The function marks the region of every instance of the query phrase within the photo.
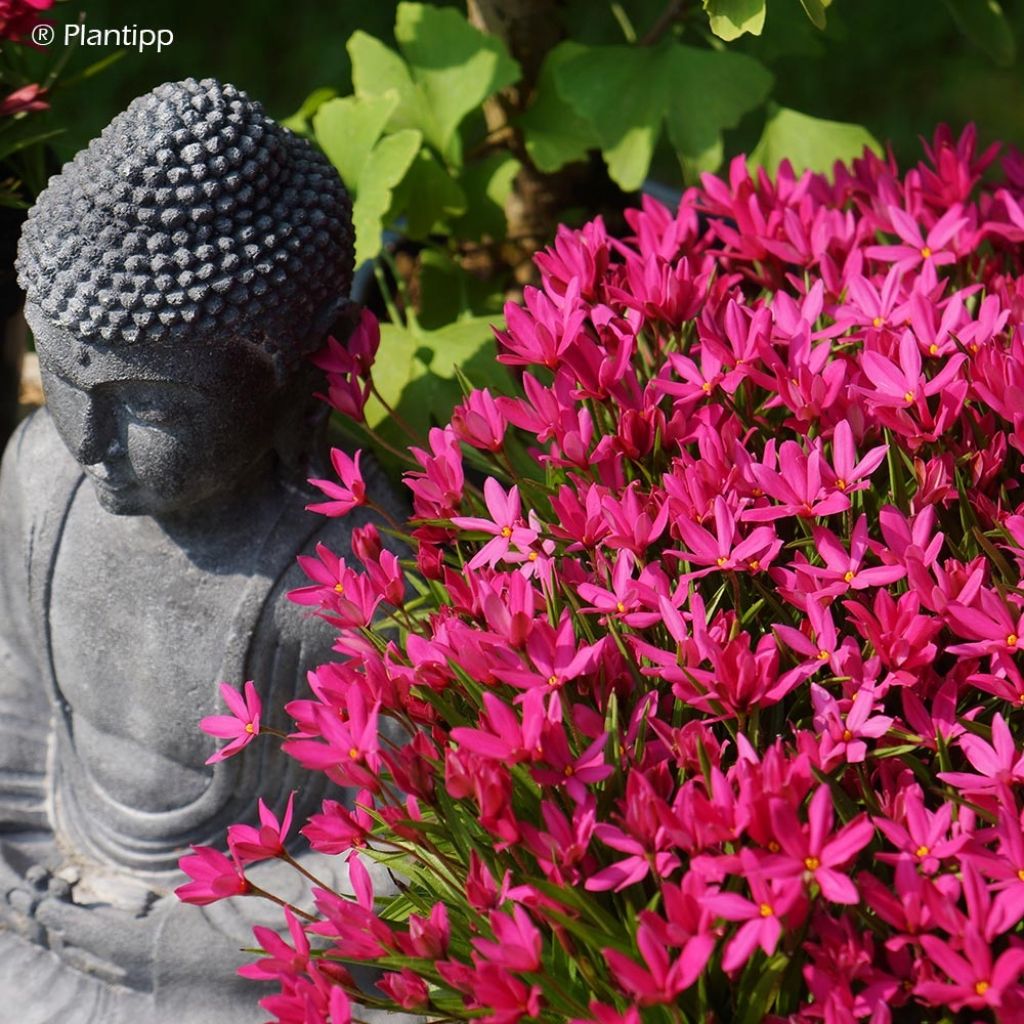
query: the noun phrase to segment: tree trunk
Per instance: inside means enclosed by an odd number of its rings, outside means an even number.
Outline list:
[[[560,217],[569,206],[580,206],[579,196],[586,196],[595,211],[610,198],[612,207],[621,209],[623,196],[608,179],[603,163],[593,160],[586,164],[571,165],[553,174],[544,174],[534,166],[511,119],[526,109],[534,93],[539,72],[547,53],[565,37],[554,0],[467,0],[468,19],[477,27],[502,40],[511,55],[519,62],[523,73],[520,81],[487,100],[483,110],[489,134],[500,138],[522,164],[506,203],[507,241],[500,254],[502,262],[511,267],[519,284],[529,283],[537,277],[531,255],[551,240]]]

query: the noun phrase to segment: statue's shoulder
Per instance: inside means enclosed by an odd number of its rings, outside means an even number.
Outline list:
[[[43,501],[50,507],[61,492],[69,489],[81,474],[81,470],[68,451],[58,435],[51,416],[45,407],[41,407],[27,417],[18,427],[10,439],[4,453],[0,478],[0,489],[3,495],[2,502],[8,506],[15,505],[24,511],[30,511]]]
[[[350,515],[340,518],[325,517],[305,510],[304,505],[324,499],[322,493],[314,488],[297,496],[302,508],[296,511],[302,521],[308,524],[308,530],[300,531],[303,540],[277,581],[273,606],[277,634],[285,641],[298,642],[312,659],[311,667],[319,661],[330,660],[333,643],[337,636],[337,630],[321,618],[308,606],[294,603],[287,599],[288,592],[311,583],[298,562],[298,555],[314,556],[318,546],[322,545],[357,569],[361,567],[352,555],[352,528],[374,522],[382,532],[385,525],[378,515],[365,508],[356,509]],[[359,463],[368,494],[375,505],[386,510],[399,523],[406,519],[409,509],[401,488],[394,483],[370,453],[364,453]],[[394,549],[394,542],[385,537],[385,544]]]

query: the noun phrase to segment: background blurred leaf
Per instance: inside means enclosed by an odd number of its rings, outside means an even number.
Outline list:
[[[998,66],[1007,67],[1013,64],[1016,56],[1016,44],[1013,31],[999,3],[995,0],[944,0],[958,26],[965,36],[986,53]]]
[[[406,129],[382,139],[369,155],[363,166],[356,189],[356,196],[353,206],[353,221],[356,237],[356,266],[377,255],[381,247],[382,220],[392,203],[392,190],[402,179],[412,163],[421,145],[422,137],[418,131]]]
[[[776,108],[770,115],[760,140],[750,155],[750,163],[764,167],[773,174],[783,159],[788,159],[798,174],[806,170],[830,172],[836,160],[848,161],[861,156],[866,147],[881,155],[882,147],[866,129],[859,125],[815,118],[787,108]]]
[[[357,96],[364,97],[381,96],[394,89],[400,99],[388,121],[387,127],[391,132],[411,127],[420,131],[426,116],[423,107],[423,97],[412,77],[409,67],[401,57],[378,39],[361,31],[356,31],[348,41],[347,48],[352,64],[353,85]]]
[[[467,197],[460,186],[428,149],[421,149],[395,193],[389,220],[401,214],[405,216],[404,233],[414,239],[423,239],[432,233],[450,231],[449,222],[467,209]]]
[[[558,90],[556,71],[567,60],[584,51],[587,47],[567,39],[548,53],[539,73],[535,97],[530,107],[518,118],[517,123],[523,134],[526,150],[534,164],[540,171],[548,173],[556,171],[568,163],[585,159],[589,150],[599,148],[599,138],[588,120],[580,116],[572,106],[563,99]]]
[[[328,100],[319,106],[312,120],[316,140],[350,189],[355,189],[371,151],[383,132],[389,118],[399,103],[398,94],[394,89],[380,96],[353,96]]]
[[[486,98],[498,90],[517,81],[521,73],[519,66],[496,37],[485,34],[469,24],[464,15],[453,8],[439,8],[417,3],[401,3],[398,7],[395,36],[422,93],[421,127],[428,141],[450,162],[461,163],[461,155],[457,128],[466,115],[480,106]]]
[[[388,356],[374,364],[374,382],[384,399],[412,429],[424,437],[431,426],[447,422],[453,408],[463,397],[456,375],[456,366],[477,387],[489,387],[501,393],[512,393],[512,383],[504,366],[495,360],[496,344],[491,326],[503,327],[501,317],[481,317],[457,321],[437,330],[425,330],[414,323],[407,326],[385,323],[381,325],[381,352]],[[366,406],[367,423],[390,441],[400,440],[402,435],[395,421],[374,397]]]
[[[703,6],[708,15],[712,31],[720,38],[726,41],[732,41],[747,33],[760,35],[764,26],[766,11],[765,0],[703,0]]]
[[[721,130],[735,126],[744,113],[762,104],[772,84],[772,77],[756,60],[738,53],[703,50],[666,42],[655,48],[632,46],[590,47],[568,58],[554,70],[560,94],[595,128],[611,176],[626,192],[638,189],[646,177],[663,120],[668,119],[669,136],[680,158],[701,169],[713,170],[721,160]]]
[[[298,110],[290,116],[281,120],[283,126],[299,134],[306,135],[310,132],[312,118],[320,107],[329,100],[337,96],[337,90],[331,87],[324,87],[315,90],[305,99]]]
[[[808,17],[817,28],[821,30],[825,29],[827,25],[826,10],[831,5],[831,0],[800,0],[802,6]]]
[[[502,239],[507,233],[507,221],[505,213],[505,203],[511,190],[515,177],[522,165],[516,158],[507,153],[497,152],[466,166],[459,179],[466,197],[466,211],[452,227],[458,237],[479,241],[485,238]]]

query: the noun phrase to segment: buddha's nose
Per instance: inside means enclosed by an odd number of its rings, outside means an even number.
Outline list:
[[[81,395],[69,433],[65,440],[77,462],[87,466],[107,461],[118,456],[121,449],[117,417],[110,405],[92,395]]]

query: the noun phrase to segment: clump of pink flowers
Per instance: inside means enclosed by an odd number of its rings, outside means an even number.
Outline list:
[[[612,239],[600,220],[560,235],[536,260],[542,284],[508,307],[497,356],[518,378],[518,394],[474,393],[410,452],[411,519],[399,529],[360,528],[354,537],[355,569],[327,549],[303,560],[312,583],[295,596],[337,626],[339,660],[311,672],[313,696],[289,706],[296,725],[284,748],[305,767],[359,792],[353,804],[330,800],[299,829],[312,849],[347,860],[350,894],[311,883],[308,903],[284,910],[285,937],[260,929],[261,956],[245,973],[277,984],[262,1004],[279,1022],[347,1022],[358,1006],[401,1008],[435,1019],[613,1024],[1024,1021],[1024,588],[1024,274],[1024,157],[1013,151],[982,181],[999,153],[940,129],[921,164],[906,173],[871,153],[833,175],[749,172],[743,159],[685,194],[674,212],[649,199],[627,214],[630,236]],[[256,857],[289,857],[279,819],[263,808],[263,840],[228,834],[230,858],[195,852],[184,897],[197,903],[239,892],[252,899],[243,871]],[[375,330],[365,318],[348,354],[337,343],[323,360],[333,401],[358,420],[370,386]],[[358,460],[338,454],[322,514],[344,514],[363,499]],[[228,735],[240,750],[259,711],[237,699]],[[395,869],[399,892],[375,893],[368,862]],[[361,962],[381,970],[374,990],[359,990],[348,969]]]

